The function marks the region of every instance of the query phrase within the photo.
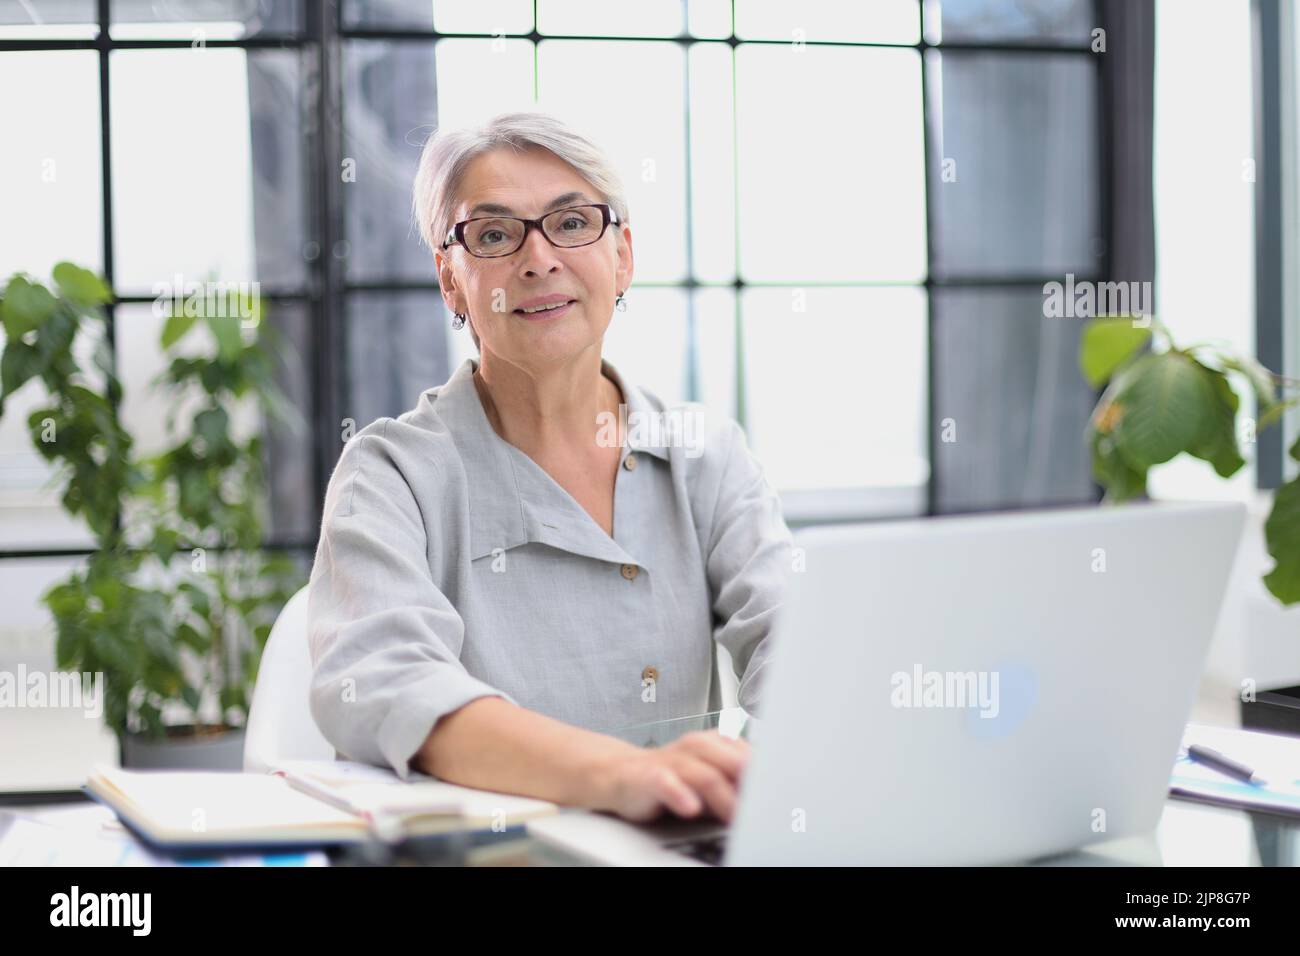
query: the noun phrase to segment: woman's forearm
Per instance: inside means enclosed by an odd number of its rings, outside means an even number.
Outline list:
[[[639,748],[616,738],[575,727],[511,703],[499,697],[480,697],[439,720],[412,761],[415,768],[445,781],[488,790],[532,796],[569,806],[603,809],[613,805],[613,764],[621,757],[636,753]]]

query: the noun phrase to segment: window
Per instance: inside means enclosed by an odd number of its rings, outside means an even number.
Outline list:
[[[230,0],[50,0],[35,25],[22,4],[0,3],[0,81],[29,91],[0,103],[0,122],[31,131],[0,157],[0,200],[27,221],[65,225],[0,236],[0,270],[43,274],[62,257],[105,270],[120,301],[111,311],[129,420],[151,435],[157,418],[142,385],[159,363],[149,302],[177,274],[259,282],[273,317],[299,351],[284,383],[314,426],[298,444],[270,441],[274,537],[306,554],[313,548],[321,499],[347,427],[403,411],[474,351],[467,334],[450,331],[428,251],[420,247],[409,216],[410,187],[423,140],[440,125],[461,126],[506,110],[537,107],[562,115],[609,151],[626,181],[638,251],[636,279],[606,341],[610,361],[667,400],[694,400],[740,421],[795,522],[951,510],[1003,500],[1086,497],[1086,463],[1043,453],[973,497],[962,495],[990,470],[968,450],[1007,424],[994,405],[1025,406],[1069,372],[1061,332],[1042,325],[1036,289],[1065,272],[1098,275],[1103,173],[1092,145],[1101,126],[1089,0],[1012,4],[975,0],[888,0],[851,6],[824,0],[650,0],[629,6],[584,0],[342,0],[336,5]],[[15,410],[0,426],[0,551],[14,556],[74,552],[87,542],[40,488],[43,476]],[[936,457],[938,422],[960,406],[969,441]],[[974,389],[965,370],[974,346],[990,364],[1024,368]],[[1029,453],[1056,421],[1038,412],[1017,423],[1014,444]],[[1060,404],[1074,412],[1092,396],[1075,388]],[[36,185],[48,165],[59,188]]]
[[[1254,159],[1252,146],[1250,0],[1215,2],[1157,0],[1154,180],[1156,185],[1157,271],[1156,299],[1162,321],[1179,342],[1218,340],[1245,354],[1254,354]],[[1247,442],[1241,445],[1248,465],[1226,482],[1207,463],[1184,455],[1150,472],[1149,492],[1157,498],[1243,497],[1255,486],[1255,446]],[[1209,75],[1193,54],[1196,42],[1210,31],[1216,38],[1216,69]],[[1242,416],[1254,416],[1254,397],[1239,390]]]
[[[46,282],[54,262],[67,259],[105,273],[119,300],[108,312],[124,394],[121,414],[144,452],[163,441],[161,398],[148,392],[147,383],[164,365],[158,342],[161,321],[151,307],[161,288],[182,280],[257,281],[271,303],[268,321],[288,331],[301,354],[310,346],[301,317],[311,303],[308,172],[302,94],[312,57],[302,7],[294,0],[263,5],[229,0],[157,4],[134,0],[54,0],[38,5],[0,3],[0,87],[21,93],[0,101],[0,124],[23,133],[9,138],[0,160],[0,201],[10,227],[0,231],[0,276],[23,270]],[[0,552],[14,556],[77,554],[91,543],[87,532],[65,516],[48,484],[49,467],[31,448],[25,415],[44,400],[38,383],[30,383],[8,407],[0,430]],[[275,534],[306,554],[312,546],[314,516],[301,491],[282,496],[275,517]],[[283,436],[273,458],[311,460],[310,435],[294,444]],[[285,386],[307,408],[306,383],[286,367]],[[88,358],[96,343],[87,341],[83,353]]]

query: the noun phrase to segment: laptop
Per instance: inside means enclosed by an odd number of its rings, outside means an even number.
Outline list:
[[[752,749],[732,823],[671,818],[636,825],[607,814],[572,810],[527,824],[535,838],[592,862],[621,865],[975,865],[1027,861],[1072,851],[1097,842],[1150,831],[1158,821],[1243,528],[1245,509],[1240,503],[1150,502],[815,527],[795,533],[796,559],[775,625],[757,718],[746,726]]]

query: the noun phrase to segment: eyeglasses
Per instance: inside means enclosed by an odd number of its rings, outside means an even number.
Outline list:
[[[526,219],[511,217],[487,217],[470,219],[457,223],[448,233],[442,248],[459,243],[473,256],[486,258],[508,256],[518,250],[526,240],[529,229],[536,228],[556,247],[571,248],[592,244],[601,238],[609,224],[618,222],[617,214],[613,212],[608,204],[588,204],[553,211],[540,219]]]

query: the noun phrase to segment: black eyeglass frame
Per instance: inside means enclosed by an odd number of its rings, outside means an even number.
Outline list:
[[[479,258],[499,258],[513,255],[526,243],[530,229],[536,228],[554,247],[567,249],[584,247],[600,240],[611,223],[618,224],[620,219],[607,203],[580,203],[549,212],[539,219],[529,219],[507,216],[488,216],[476,217],[456,223],[448,233],[441,247],[445,250],[454,244],[460,244],[469,254]],[[517,247],[509,252],[487,256],[474,253],[464,241],[464,229],[470,223],[487,219],[516,221],[524,224],[524,231]],[[590,241],[568,246],[562,246],[552,240],[542,227],[542,221],[557,214],[581,208],[598,208],[602,215],[602,226],[599,234]]]

